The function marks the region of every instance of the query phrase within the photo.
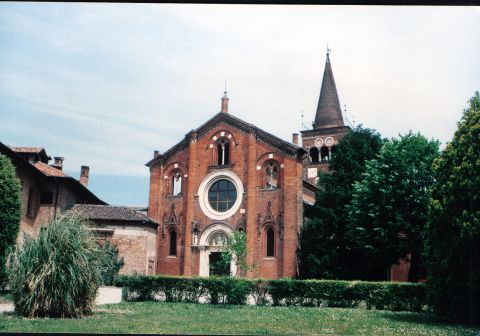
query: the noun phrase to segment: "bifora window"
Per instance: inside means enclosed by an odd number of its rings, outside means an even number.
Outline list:
[[[213,183],[208,192],[208,201],[213,210],[220,212],[224,212],[230,209],[234,204],[237,198],[237,191],[233,183],[226,179],[222,179]]]

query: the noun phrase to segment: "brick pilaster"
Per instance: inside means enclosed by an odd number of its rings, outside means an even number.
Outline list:
[[[256,223],[257,210],[256,203],[256,183],[255,179],[256,175],[256,140],[255,133],[251,132],[248,137],[247,170],[247,211],[246,231],[247,235],[247,261],[248,265],[252,265],[255,260],[257,259],[255,255],[256,251],[257,232]],[[251,271],[247,273],[247,277],[254,277],[254,272]]]
[[[189,276],[192,274],[191,241],[191,226],[194,219],[194,198],[197,178],[196,174],[198,166],[197,153],[197,136],[195,132],[191,132],[189,135],[188,162],[187,193],[186,191],[186,212],[184,230],[182,233],[183,242],[182,246],[184,246],[182,264],[183,275]]]
[[[301,172],[303,168],[300,163],[293,159],[286,159],[284,165],[284,182],[284,209],[286,209],[284,219],[283,253],[283,270],[279,277],[283,276],[292,277],[296,275],[297,269],[297,260],[296,256],[297,242],[297,234],[302,221],[302,211],[303,207],[301,190],[302,186]]]

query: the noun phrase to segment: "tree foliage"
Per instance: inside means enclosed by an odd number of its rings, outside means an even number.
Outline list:
[[[102,282],[101,275],[102,260],[101,251],[95,238],[87,228],[84,219],[78,215],[69,214],[55,219],[45,228],[41,230],[37,239],[25,236],[21,247],[14,253],[10,267],[10,283],[16,312],[24,317],[80,317],[90,314],[94,305],[97,291]]]
[[[241,231],[233,231],[228,237],[228,243],[223,248],[222,258],[222,262],[229,266],[232,260],[234,261],[237,267],[237,274],[234,274],[234,276],[241,272],[245,273],[249,271],[253,271],[257,266],[254,264],[249,264],[247,260],[247,253],[246,236],[245,232]]]
[[[355,182],[352,200],[347,208],[350,223],[347,232],[348,239],[352,240],[354,254],[360,258],[365,271],[364,278],[371,280],[388,280],[388,273],[390,266],[411,253],[410,281],[418,281],[421,265],[421,256],[428,214],[429,188],[433,182],[432,162],[439,154],[439,143],[435,140],[429,140],[419,134],[410,133],[397,139],[393,139],[385,143],[377,157],[367,162],[366,167],[362,180]]]
[[[7,157],[0,154],[0,289],[6,283],[7,277],[5,265],[9,251],[15,244],[17,236],[19,231],[21,215],[21,204],[20,191],[21,187],[20,182],[15,175],[15,168]]]
[[[347,214],[344,207],[350,202],[353,190],[353,182],[360,180],[365,165],[365,161],[373,158],[381,147],[383,142],[379,133],[368,128],[364,128],[360,125],[345,135],[339,143],[330,163],[330,172],[326,174],[321,174],[318,185],[319,189],[314,206],[306,208],[305,213],[306,218],[300,236],[298,255],[300,263],[299,271],[302,278],[349,279],[360,278],[361,269],[350,249],[351,242],[345,239],[345,232],[347,224]]]
[[[430,203],[430,217],[426,248],[426,257],[428,264],[428,282],[430,290],[430,300],[434,311],[439,315],[456,322],[480,323],[480,97],[478,92],[469,100],[469,106],[464,112],[453,139],[447,146],[440,158],[434,161],[435,183],[432,188],[432,195]]]
[[[124,257],[119,258],[119,252],[117,246],[114,245],[107,241],[100,246],[101,260],[101,276],[103,285],[113,286],[116,278],[121,268],[124,264]]]

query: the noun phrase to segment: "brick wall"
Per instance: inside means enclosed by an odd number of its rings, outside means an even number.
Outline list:
[[[220,123],[198,138],[193,134],[187,135],[188,147],[175,154],[162,163],[151,167],[149,215],[160,224],[158,239],[158,257],[157,270],[158,274],[187,275],[199,275],[200,249],[192,246],[192,222],[199,222],[200,237],[207,228],[220,223],[226,225],[233,230],[237,229],[238,224],[245,218],[249,262],[258,264],[257,270],[246,275],[250,277],[276,278],[284,276],[294,276],[296,272],[296,260],[297,232],[302,220],[302,202],[301,198],[303,166],[296,158],[289,157],[281,151],[259,140],[254,133],[249,134],[224,123]],[[202,211],[198,193],[200,185],[206,176],[216,170],[217,154],[216,141],[222,138],[229,139],[231,164],[223,169],[232,172],[240,178],[244,191],[243,195],[237,195],[242,201],[238,210],[231,217],[220,220],[213,220]],[[259,224],[267,215],[268,202],[271,202],[271,212],[275,220],[273,224],[275,231],[275,257],[266,258],[264,222]],[[275,190],[265,190],[264,163],[272,159],[277,161],[280,167],[279,178],[279,188]],[[172,173],[179,170],[182,174],[182,195],[172,197]],[[169,256],[169,232],[173,228],[177,233],[177,256]],[[173,206],[177,223],[167,223],[172,211]],[[283,228],[279,228],[281,220]]]

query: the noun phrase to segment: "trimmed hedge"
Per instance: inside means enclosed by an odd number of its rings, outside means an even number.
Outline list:
[[[426,304],[425,285],[420,283],[376,282],[325,280],[292,280],[288,279],[270,280],[251,280],[226,277],[193,278],[166,276],[119,276],[115,285],[124,287],[124,299],[128,301],[143,301],[154,300],[172,302],[200,302],[200,297],[212,304],[231,304],[242,305],[246,304],[249,295],[257,305],[295,305],[321,307],[364,307],[368,309],[376,309],[398,311],[420,311]]]

